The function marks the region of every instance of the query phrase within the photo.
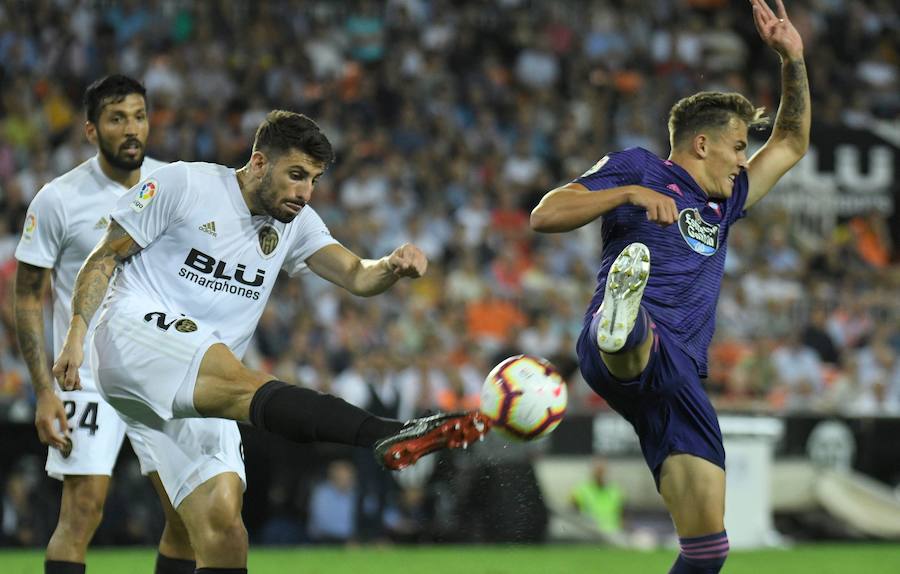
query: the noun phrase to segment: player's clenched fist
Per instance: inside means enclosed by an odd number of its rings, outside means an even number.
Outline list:
[[[66,342],[55,363],[52,370],[53,374],[61,388],[66,391],[80,390],[81,388],[79,373],[79,369],[83,362],[83,344],[74,344],[67,338]]]
[[[678,218],[678,210],[675,201],[670,197],[645,187],[633,186],[629,193],[629,203],[644,208],[647,213],[647,219],[662,226],[667,226],[675,222]]]
[[[412,244],[406,243],[394,250],[388,258],[388,263],[393,273],[401,277],[421,277],[425,273],[428,264],[426,256],[419,248]]]

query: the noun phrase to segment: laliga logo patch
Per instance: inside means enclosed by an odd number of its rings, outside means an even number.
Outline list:
[[[31,241],[35,230],[37,225],[36,217],[33,213],[29,213],[26,218],[23,229],[23,240]]]
[[[718,248],[719,226],[710,224],[703,220],[696,208],[689,208],[681,211],[679,215],[678,225],[682,236],[693,251],[705,256],[711,256],[716,253]]]
[[[139,213],[150,203],[157,193],[158,188],[158,184],[154,179],[149,179],[142,184],[138,190],[137,194],[131,205],[132,210]]]
[[[261,255],[265,258],[269,258],[275,251],[280,240],[280,234],[276,228],[272,225],[267,224],[262,227],[258,234],[258,245]]]
[[[609,160],[609,156],[604,156],[593,166],[580,177],[586,177],[600,170]]]

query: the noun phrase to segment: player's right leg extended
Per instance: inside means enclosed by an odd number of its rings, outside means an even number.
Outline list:
[[[337,397],[277,381],[273,376],[246,368],[225,344],[217,343],[208,348],[200,364],[193,395],[193,407],[202,415],[243,421],[296,442],[320,441],[375,448],[379,463],[389,468],[401,468],[413,463],[421,456],[442,448],[460,448],[478,440],[489,430],[489,421],[478,412],[442,414],[406,422],[380,418]]]
[[[63,492],[58,522],[49,542],[46,553],[45,572],[49,574],[83,572],[87,548],[102,518],[103,509],[109,487],[110,477],[103,475],[66,475],[63,480]]]
[[[641,304],[644,289],[649,279],[650,267],[650,251],[643,243],[632,243],[625,248],[614,261],[607,276],[603,301],[591,323],[591,330],[604,363],[612,375],[621,380],[633,380],[642,373],[649,361],[653,338],[651,334],[651,319]]]

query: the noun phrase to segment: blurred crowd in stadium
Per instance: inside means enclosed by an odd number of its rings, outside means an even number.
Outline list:
[[[34,0],[4,2],[0,8],[0,222],[0,417],[20,422],[32,419],[27,369],[15,351],[10,295],[15,269],[13,255],[27,204],[43,184],[95,153],[84,139],[80,96],[87,83],[108,72],[128,73],[146,83],[152,119],[148,155],[163,160],[211,161],[237,167],[246,161],[253,131],[268,110],[281,107],[306,113],[319,122],[335,146],[338,159],[317,187],[312,204],[339,240],[362,255],[378,257],[406,239],[419,245],[431,259],[428,275],[371,300],[354,299],[313,278],[281,282],[263,317],[249,361],[273,370],[281,379],[337,393],[380,414],[403,417],[428,409],[475,405],[483,377],[500,357],[522,351],[549,357],[573,380],[571,409],[584,412],[605,407],[579,380],[573,346],[595,282],[599,244],[598,224],[567,235],[539,236],[529,231],[528,213],[544,192],[584,172],[605,153],[633,145],[668,154],[665,117],[675,99],[702,89],[734,90],[775,111],[779,90],[776,56],[760,48],[746,3],[723,0],[556,2],[455,2],[440,0],[231,2]],[[763,205],[732,230],[708,390],[720,407],[778,412],[807,410],[900,415],[900,275],[885,213],[875,212],[842,221],[820,237],[795,237],[790,215]],[[889,0],[793,0],[789,9],[805,40],[816,123],[862,127],[896,122],[900,108],[900,10]],[[346,484],[345,468],[332,471],[335,484]]]

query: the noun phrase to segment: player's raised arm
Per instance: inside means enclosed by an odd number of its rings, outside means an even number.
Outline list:
[[[748,166],[749,193],[744,207],[750,207],[766,195],[782,176],[801,159],[808,149],[811,120],[811,108],[807,73],[803,57],[803,42],[798,32],[788,17],[782,0],[776,0],[777,15],[763,0],[751,0],[755,25],[762,40],[779,54],[781,61],[782,92],[778,111],[770,138],[765,144],[750,160]]]
[[[72,309],[73,315],[63,348],[53,367],[53,373],[63,390],[76,390],[80,388],[78,371],[83,361],[84,338],[91,320],[104,297],[115,268],[126,259],[140,251],[141,247],[114,219],[110,224],[105,235],[86,260],[77,276],[73,291]]]
[[[339,244],[332,244],[318,250],[305,261],[310,269],[318,275],[358,296],[370,296],[378,294],[386,290],[402,277],[416,278],[422,276],[427,268],[427,260],[422,250],[411,244],[405,244],[397,248],[389,255],[376,260],[363,259]]]

